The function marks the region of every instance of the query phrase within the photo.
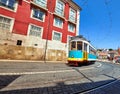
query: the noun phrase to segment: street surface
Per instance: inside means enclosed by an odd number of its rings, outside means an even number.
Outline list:
[[[31,62],[7,62],[3,61],[5,62],[0,62],[0,94],[120,94],[120,66],[119,64],[115,64],[108,62],[107,63],[103,62],[96,62],[93,64],[85,65],[77,67],[72,66],[68,66],[67,64],[60,62],[62,63],[51,63]]]

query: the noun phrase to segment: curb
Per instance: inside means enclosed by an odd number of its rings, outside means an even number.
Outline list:
[[[14,62],[12,63],[17,62],[26,62],[30,63],[30,62],[43,63],[67,63],[67,61],[44,61],[32,60],[12,60],[4,59],[0,59],[0,62],[10,62],[10,63]]]

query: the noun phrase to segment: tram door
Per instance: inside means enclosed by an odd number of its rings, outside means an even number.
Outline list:
[[[85,42],[84,45],[84,51],[83,56],[84,60],[87,60],[88,59],[87,46],[88,46]]]

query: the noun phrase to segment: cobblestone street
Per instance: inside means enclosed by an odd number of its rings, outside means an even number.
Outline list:
[[[114,94],[112,93],[107,93],[105,92],[110,92],[111,89],[113,91],[111,92],[117,91],[116,94],[118,94],[119,90],[120,82],[118,78],[120,74],[112,72],[110,72],[111,68],[111,66],[115,68],[111,70],[116,70],[116,72],[119,72],[119,65],[115,65],[107,63],[101,63],[97,62],[94,64],[86,65],[78,67],[69,66],[64,63],[49,63],[29,62],[25,62],[27,63],[22,62],[18,62],[14,63],[10,62],[9,63],[5,62],[1,62],[0,65],[0,94],[76,94],[80,93],[95,94]],[[108,84],[109,85],[105,86],[104,85]],[[101,93],[99,92],[101,89]],[[107,88],[108,86],[109,88],[109,89]],[[114,86],[115,89],[113,89]],[[117,84],[117,89],[116,87]]]

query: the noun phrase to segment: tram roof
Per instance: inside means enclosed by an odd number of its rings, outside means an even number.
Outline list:
[[[83,40],[89,42],[91,41],[89,41],[84,37],[81,35],[80,35],[78,36],[71,37],[71,40],[77,40],[75,41]]]
[[[71,41],[84,41],[85,43],[85,40],[87,44],[88,43],[92,48],[97,49],[92,45],[91,45],[90,41],[86,39],[86,38],[81,35],[77,36],[71,37]]]

